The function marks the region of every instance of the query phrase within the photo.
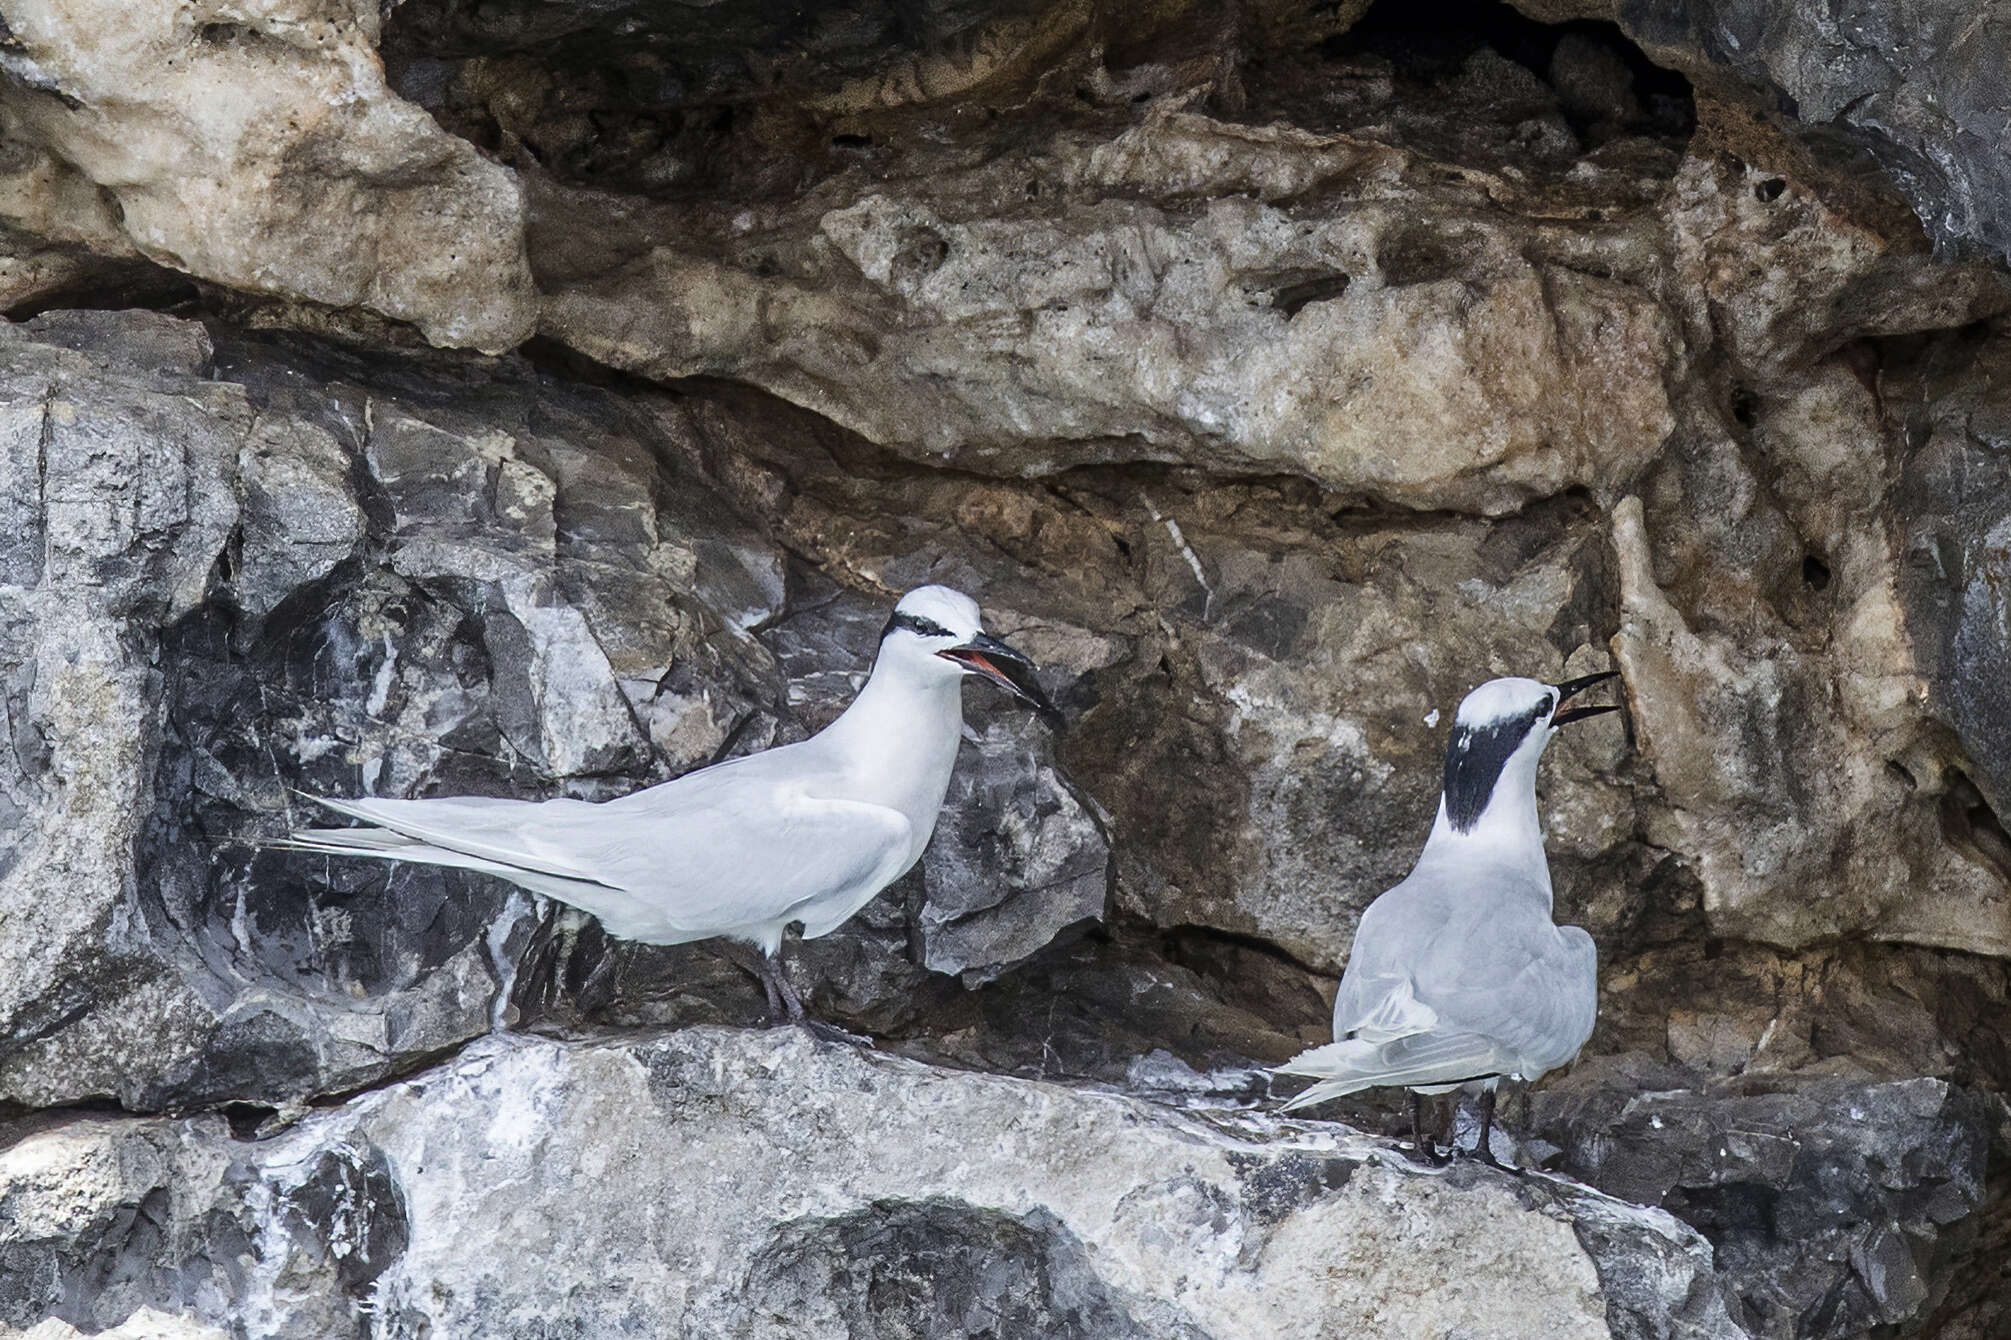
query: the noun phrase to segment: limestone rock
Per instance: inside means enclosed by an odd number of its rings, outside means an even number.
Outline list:
[[[1934,715],[1959,737],[1968,758],[1966,779],[1988,804],[1979,811],[1959,783],[1946,792],[1950,834],[1962,848],[2002,868],[2011,868],[2011,852],[2001,840],[2001,822],[1988,816],[2011,813],[2011,697],[1993,690],[1990,667],[2006,663],[2008,616],[2005,580],[2011,569],[2011,506],[2006,505],[2005,473],[2011,457],[2011,402],[2005,397],[2005,352],[1995,341],[1981,346],[1955,338],[1934,342],[1916,361],[1896,367],[1889,385],[1902,405],[1908,444],[1895,521],[1901,554],[1900,600],[1916,641]]]
[[[922,865],[926,900],[918,916],[923,966],[978,985],[1053,942],[1057,935],[1080,922],[1104,917],[1113,877],[1108,841],[1089,804],[1058,769],[1039,766],[1045,726],[1034,718],[1001,719],[997,713],[976,740],[976,756],[953,777],[944,815]]]
[[[0,312],[54,306],[86,294],[157,296],[168,273],[144,259],[123,232],[113,211],[92,183],[46,151],[39,151],[13,135],[4,107],[0,104]]]
[[[199,326],[140,316],[124,324],[138,336],[121,357],[99,359],[62,347],[60,323],[45,341],[32,328],[0,327],[8,368],[0,399],[0,453],[5,456],[5,538],[0,546],[0,664],[5,664],[11,748],[0,752],[0,779],[7,815],[0,909],[10,970],[0,984],[0,1091],[16,1101],[47,1102],[116,1091],[127,1056],[106,1016],[130,1008],[148,1023],[147,1051],[171,1052],[189,1044],[182,1018],[193,1003],[171,969],[146,953],[147,928],[137,908],[133,855],[150,803],[158,681],[153,665],[162,629],[201,603],[210,569],[236,522],[236,459],[254,416],[242,389],[204,382],[197,374],[210,349]],[[69,329],[73,342],[90,343],[91,319]]]
[[[106,1340],[230,1340],[227,1331],[143,1306],[133,1313],[121,1324],[95,1333]],[[23,1332],[20,1340],[80,1340],[84,1333],[60,1319],[52,1318]]]
[[[1924,776],[1937,792],[1949,766],[1918,712],[1917,671],[1892,592],[1889,562],[1881,559],[1876,584],[1839,623],[1844,635],[1831,656],[1797,648],[1785,629],[1742,646],[1724,634],[1697,633],[1654,583],[1639,499],[1629,499],[1615,513],[1625,616],[1616,644],[1636,710],[1636,725],[1662,794],[1646,816],[1652,840],[1692,855],[1712,924],[1726,933],[1797,948],[1839,928],[1999,954],[2008,946],[2000,922],[1977,914],[2005,899],[2004,872],[1987,861],[1948,859],[1938,807],[1913,779]]]
[[[134,1123],[85,1118],[27,1136],[0,1155],[0,1322],[26,1327],[47,1317],[95,1330],[153,1306],[250,1336],[311,1336],[347,1331],[523,1334],[560,1325],[603,1335],[846,1336],[869,1332],[1196,1337],[1325,1335],[1337,1326],[1415,1333],[1729,1339],[1747,1334],[1730,1319],[1704,1243],[1670,1218],[1542,1177],[1514,1179],[1473,1167],[1424,1176],[1377,1142],[1325,1128],[929,1067],[811,1044],[801,1033],[695,1029],[612,1044],[494,1039],[416,1082],[394,1085],[253,1143],[234,1142],[219,1118]]]
[[[1928,665],[1906,615],[1910,541],[1882,500],[1886,479],[1903,455],[1882,406],[1888,400],[1862,354],[1834,350],[1849,338],[1962,324],[2002,307],[2002,279],[1977,267],[1934,268],[1901,228],[1791,137],[1748,126],[1711,128],[1728,149],[1771,159],[1763,169],[1721,155],[1693,157],[1678,176],[1672,246],[1693,305],[1686,324],[1720,342],[1741,368],[1725,402],[1691,416],[1688,440],[1644,473],[1642,494],[1613,512],[1623,620],[1613,647],[1627,676],[1641,756],[1657,786],[1641,817],[1651,841],[1690,857],[1714,929],[1796,948],[1849,927],[1854,932],[1991,953],[2004,952],[2005,872],[1991,859],[1949,859],[1942,810],[1975,766],[1929,718]],[[1771,258],[1763,267],[1732,259],[1757,245]]]
[[[1665,314],[1635,288],[1529,259],[1469,195],[1447,198],[1441,229],[1461,238],[1459,248],[1427,247],[1377,199],[1420,167],[1395,152],[1345,137],[1234,126],[1185,113],[1154,115],[1104,141],[1068,134],[1019,157],[1045,207],[1038,216],[992,214],[1001,166],[903,180],[844,204],[818,192],[739,230],[670,206],[623,223],[642,254],[593,267],[567,220],[612,203],[551,188],[540,200],[533,255],[553,290],[542,328],[600,361],[660,378],[718,374],[756,383],[907,457],[1002,474],[1038,474],[1088,462],[1174,460],[1234,472],[1289,472],[1377,500],[1496,513],[1576,486],[1607,494],[1654,452],[1673,427],[1663,377],[1679,356]],[[1409,432],[1428,404],[1432,433]],[[717,237],[708,251],[671,239]]]
[[[109,249],[133,251],[194,276],[265,295],[339,308],[352,307],[414,324],[435,343],[502,351],[528,336],[535,312],[522,241],[522,202],[515,179],[388,90],[376,54],[379,6],[347,0],[272,0],[242,4],[100,3],[96,0],[10,0],[0,11],[0,67],[10,76],[0,90],[8,138],[47,150],[121,235]],[[100,245],[110,226],[92,229]]]
[[[10,530],[3,560],[14,700],[5,940],[17,965],[0,1008],[0,1093],[37,1105],[110,1095],[134,1106],[233,1098],[274,1100],[350,1087],[484,1030],[530,923],[495,887],[424,870],[342,869],[259,851],[254,844],[308,818],[284,788],[339,795],[418,784],[493,789],[524,773],[594,792],[614,773],[649,781],[705,761],[771,703],[772,662],[743,630],[780,602],[782,572],[771,548],[719,517],[688,527],[707,506],[692,490],[659,508],[656,461],[610,417],[604,401],[543,393],[523,375],[479,378],[459,397],[405,399],[361,359],[305,380],[297,356],[257,342],[215,350],[201,325],[139,315],[76,314],[9,329]]]

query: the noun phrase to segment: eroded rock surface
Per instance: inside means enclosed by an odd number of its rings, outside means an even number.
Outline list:
[[[815,1045],[799,1033],[690,1029],[660,1039],[575,1043],[497,1038],[432,1072],[250,1144],[233,1140],[221,1119],[137,1122],[84,1118],[26,1137],[0,1155],[0,1323],[21,1326],[48,1312],[85,1330],[115,1324],[146,1305],[249,1336],[584,1331],[598,1335],[847,1336],[870,1334],[1202,1337],[1330,1335],[1336,1327],[1485,1336],[1738,1338],[1701,1239],[1674,1220],[1547,1178],[1516,1179],[1472,1166],[1424,1175],[1377,1141],[1269,1118],[1159,1108],[1117,1095],[932,1068]],[[94,1269],[96,1288],[66,1285]]]
[[[1870,146],[1885,170],[1909,196],[1925,228],[1943,245],[1986,248],[2002,256],[2011,250],[2011,175],[1985,127],[2000,125],[2011,106],[2011,93],[1998,75],[2005,57],[2005,31],[1984,12],[1957,5],[1886,6],[1870,0],[1818,7],[1768,0],[1667,5],[1530,0],[1518,6],[1534,13],[1609,16],[1655,57],[1732,96],[1777,102],[1809,125],[1847,127]]]
[[[0,181],[0,214],[36,228],[53,193],[79,202],[48,222],[86,236],[97,250],[129,254],[251,293],[363,311],[414,324],[437,343],[502,351],[529,335],[534,302],[524,257],[522,199],[516,179],[387,88],[375,50],[381,13],[375,4],[328,0],[198,4],[11,0],[0,13],[0,125],[15,160]]]
[[[1720,1268],[1737,1281],[1747,1323],[1757,1334],[1854,1333],[1916,1321],[1939,1305],[1945,1261],[1969,1248],[1975,1211],[1983,1200],[1992,1131],[2002,1112],[1943,1081],[1920,1079],[1868,1084],[1841,1076],[1778,1093],[1708,1094],[1684,1087],[1679,1070],[1644,1075],[1594,1063],[1542,1098],[1538,1130],[1563,1147],[1560,1168],[1631,1201],[1670,1208],[1711,1239]]]

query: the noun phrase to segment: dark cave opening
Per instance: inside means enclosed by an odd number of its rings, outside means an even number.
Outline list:
[[[1694,96],[1689,81],[1679,73],[1657,66],[1614,23],[1590,20],[1543,24],[1496,0],[1377,0],[1354,26],[1322,43],[1322,53],[1330,58],[1373,56],[1385,60],[1402,76],[1428,84],[1460,79],[1475,53],[1486,48],[1524,68],[1555,91],[1564,114],[1576,132],[1598,143],[1622,133],[1687,138],[1695,128]]]
[[[1349,26],[1306,27],[1253,40],[1238,74],[1238,89],[1210,104],[1214,114],[1257,126],[1283,122],[1321,134],[1343,134],[1414,150],[1444,165],[1496,174],[1578,195],[1587,220],[1605,223],[1649,201],[1656,183],[1672,178],[1696,129],[1695,95],[1684,75],[1655,65],[1616,23],[1588,20],[1546,25],[1496,0],[1437,0],[1416,4],[1379,0]],[[1598,170],[1603,189],[1590,193],[1579,165],[1589,162]]]
[[[886,91],[911,86],[924,68],[976,70],[1013,45],[1031,10],[1018,0],[920,7],[876,2],[809,8],[725,4],[673,25],[633,3],[561,16],[524,0],[477,7],[460,0],[411,0],[388,19],[382,50],[391,84],[462,137],[506,161],[533,161],[558,179],[661,200],[728,190],[738,196],[792,195],[870,155],[875,172],[900,159],[903,142],[945,102]],[[1695,130],[1694,95],[1684,76],[1656,65],[1614,23],[1588,20],[1545,25],[1493,0],[1379,1],[1345,31],[1317,16],[1274,33],[1214,18],[1200,7],[1140,18],[1093,12],[1086,21],[1108,36],[1102,53],[1108,100],[1127,93],[1126,106],[1214,84],[1210,109],[1231,119],[1383,134],[1452,161],[1559,169],[1623,140],[1679,148]],[[1065,108],[1022,87],[1010,122],[1104,114],[1106,95]],[[1002,68],[1006,84],[1029,75],[1011,57]],[[882,92],[858,103],[859,91],[878,80]]]

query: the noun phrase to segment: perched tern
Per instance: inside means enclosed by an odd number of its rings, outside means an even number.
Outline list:
[[[1525,678],[1498,678],[1472,690],[1459,707],[1446,753],[1443,790],[1433,829],[1411,874],[1371,902],[1358,925],[1335,1004],[1332,1043],[1306,1051],[1277,1071],[1319,1080],[1284,1104],[1287,1111],[1378,1086],[1410,1088],[1419,1148],[1424,1153],[1422,1097],[1460,1090],[1480,1093],[1481,1131],[1476,1153],[1488,1162],[1496,1087],[1503,1078],[1532,1080],[1574,1058],[1593,1030],[1596,1012],[1596,949],[1582,927],[1554,925],[1551,884],[1534,790],[1539,760],[1558,727],[1618,709],[1611,705],[1558,710],[1572,695],[1617,676],[1609,671],[1552,685]]]
[[[803,1023],[804,1006],[779,963],[785,927],[799,921],[806,939],[835,930],[917,862],[931,837],[963,735],[960,682],[970,674],[997,684],[1050,718],[1056,714],[1027,657],[983,631],[978,604],[955,589],[931,585],[907,592],[885,625],[870,677],[843,714],[808,740],[714,765],[614,800],[597,803],[562,798],[540,802],[487,798],[316,800],[371,827],[303,830],[278,845],[292,850],[430,864],[491,874],[594,915],[611,935],[656,945],[729,937],[760,949],[760,974],[772,1011]]]

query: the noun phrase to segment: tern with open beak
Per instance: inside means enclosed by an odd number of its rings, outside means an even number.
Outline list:
[[[884,629],[870,677],[845,712],[810,739],[715,765],[608,802],[470,798],[318,800],[371,827],[304,830],[277,845],[294,850],[447,866],[488,873],[594,915],[613,936],[658,945],[728,937],[756,946],[771,1013],[805,1023],[803,1004],[779,963],[785,928],[801,922],[804,938],[820,937],[841,925],[918,861],[933,832],[963,735],[960,684],[967,675],[993,682],[1051,719],[1056,715],[1027,657],[983,630],[977,603],[947,586],[925,586],[905,594]]]
[[[1611,671],[1551,685],[1527,678],[1499,678],[1474,689],[1460,705],[1448,745],[1440,806],[1422,854],[1408,877],[1373,900],[1358,925],[1333,1011],[1334,1042],[1308,1051],[1277,1069],[1318,1080],[1285,1104],[1288,1111],[1374,1087],[1400,1086],[1413,1091],[1415,1135],[1425,1153],[1421,1096],[1461,1090],[1480,1094],[1479,1157],[1494,1162],[1489,1142],[1496,1089],[1502,1079],[1532,1080],[1574,1058],[1593,1030],[1597,1007],[1596,949],[1586,930],[1553,923],[1552,889],[1534,789],[1539,760],[1558,727],[1618,709],[1611,704],[1567,709],[1562,704],[1588,687],[1617,677]]]

